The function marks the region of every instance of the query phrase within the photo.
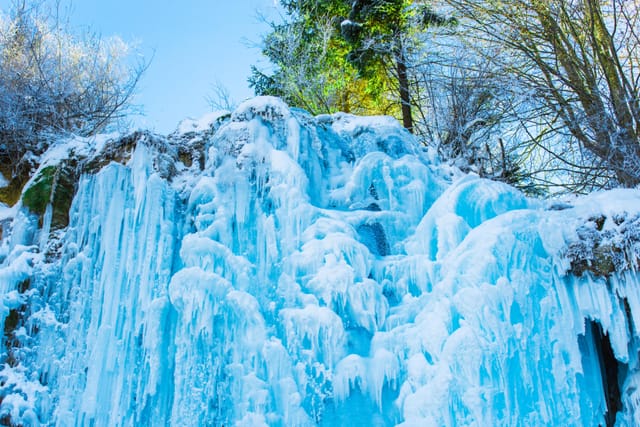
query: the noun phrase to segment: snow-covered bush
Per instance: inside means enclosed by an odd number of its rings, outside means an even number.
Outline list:
[[[91,135],[120,120],[129,112],[129,102],[145,65],[131,67],[125,64],[130,49],[128,45],[118,38],[103,39],[91,34],[75,35],[61,23],[58,13],[47,12],[46,3],[15,2],[11,8],[0,11],[0,161],[2,174],[10,180],[16,176],[20,161],[26,153],[32,152],[38,154],[44,150],[51,135],[61,132],[70,132],[81,135]]]

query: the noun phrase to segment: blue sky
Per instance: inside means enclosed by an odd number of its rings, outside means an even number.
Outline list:
[[[143,105],[146,116],[135,119],[134,125],[154,129],[159,132],[166,133],[174,130],[180,120],[187,117],[197,118],[211,110],[205,98],[213,93],[212,86],[218,82],[228,89],[233,99],[240,101],[253,95],[246,82],[251,64],[264,63],[257,46],[261,35],[268,31],[268,26],[258,18],[259,14],[275,16],[276,12],[273,0],[73,0],[70,18],[74,26],[87,27],[105,37],[116,35],[128,42],[136,44],[147,59],[154,57],[140,85],[136,102]]]

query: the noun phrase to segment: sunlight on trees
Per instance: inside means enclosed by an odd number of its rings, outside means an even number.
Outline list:
[[[272,24],[272,30],[264,39],[263,53],[275,65],[275,72],[269,75],[255,67],[250,82],[257,94],[268,94],[281,96],[293,104],[315,113],[343,111],[361,114],[386,114],[400,117],[408,130],[413,131],[412,104],[408,57],[411,50],[417,49],[420,41],[415,35],[415,28],[422,28],[424,11],[417,3],[405,0],[367,1],[352,1],[339,0],[320,2],[283,0],[281,4],[287,15],[283,24]]]

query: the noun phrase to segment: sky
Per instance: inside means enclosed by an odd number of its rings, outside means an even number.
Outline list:
[[[145,59],[151,59],[151,63],[140,84],[135,103],[141,105],[145,116],[134,118],[133,125],[163,133],[169,133],[175,129],[179,121],[187,117],[198,118],[212,110],[205,97],[213,95],[216,84],[227,89],[233,99],[238,102],[254,95],[247,82],[251,64],[267,64],[258,47],[262,35],[268,31],[268,26],[259,16],[273,17],[278,14],[273,0],[73,0],[70,11],[71,21],[74,27],[85,27],[105,38],[112,36],[118,36],[128,43],[136,46]]]

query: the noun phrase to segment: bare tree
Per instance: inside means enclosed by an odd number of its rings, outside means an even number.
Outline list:
[[[218,81],[212,85],[212,92],[204,98],[212,110],[232,111],[236,108],[238,104],[232,97],[229,89],[225,86],[219,81]]]
[[[543,140],[558,142],[558,136],[575,141],[575,149],[568,154],[557,146],[547,145],[543,147],[554,160],[565,160],[564,166],[572,172],[581,171],[584,177],[591,177],[600,182],[630,187],[640,184],[640,112],[639,93],[640,73],[638,3],[634,1],[616,0],[523,0],[501,1],[467,0],[443,0],[453,7],[460,18],[460,24],[469,30],[484,43],[500,46],[504,54],[491,59],[505,71],[516,76],[526,86],[533,101],[530,115],[522,119],[529,122],[528,132],[536,128],[539,132],[531,139],[541,144]]]
[[[124,119],[131,107],[130,101],[147,64],[143,62],[128,67],[125,61],[130,47],[118,38],[103,39],[89,32],[79,36],[72,34],[60,16],[58,4],[54,4],[54,10],[48,10],[44,2],[15,1],[9,11],[0,15],[0,158],[4,164],[16,165],[21,157],[28,152],[40,152],[47,147],[49,133],[69,132],[85,136],[94,134]]]
[[[482,176],[504,181],[532,191],[531,181],[520,163],[521,141],[515,130],[518,124],[512,112],[520,110],[521,97],[513,78],[508,82],[504,74],[484,55],[478,53],[478,46],[471,50],[455,25],[432,27],[420,35],[423,48],[413,52],[409,59],[412,87],[412,103],[415,113],[415,133],[428,145],[435,146],[442,159],[458,166],[463,170],[475,172]]]

